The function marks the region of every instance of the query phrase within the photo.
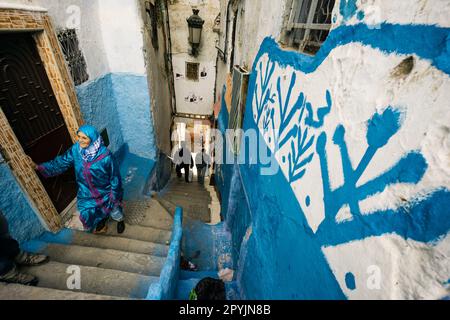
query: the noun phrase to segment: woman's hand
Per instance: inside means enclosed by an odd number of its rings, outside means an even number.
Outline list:
[[[38,165],[33,161],[31,157],[27,156],[26,156],[28,163],[34,170],[38,170]]]

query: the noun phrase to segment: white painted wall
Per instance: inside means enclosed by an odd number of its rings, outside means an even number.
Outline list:
[[[169,5],[169,10],[171,27],[172,49],[172,57],[174,72],[176,97],[177,103],[177,112],[182,113],[206,115],[212,114],[214,101],[215,70],[217,53],[215,46],[218,39],[218,34],[213,32],[214,21],[220,11],[220,4],[218,0],[191,1],[187,0],[181,0]],[[194,57],[189,54],[190,46],[188,40],[188,25],[186,19],[192,15],[192,6],[196,6],[200,10],[199,15],[205,22],[202,34],[202,42],[198,56]],[[198,82],[196,81],[187,80],[185,76],[186,70],[186,62],[195,62],[200,63],[200,72],[204,71],[208,75],[205,77],[200,77]]]
[[[103,41],[108,62],[110,72],[124,72],[141,74],[145,74],[145,66],[143,52],[143,38],[142,33],[143,23],[141,17],[137,0],[99,0],[99,17]]]

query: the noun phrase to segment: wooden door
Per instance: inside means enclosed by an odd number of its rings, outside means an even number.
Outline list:
[[[28,33],[15,33],[11,34],[0,34],[0,105],[21,145],[26,153],[37,163],[46,162],[62,154],[71,147],[72,143],[70,136],[37,49],[33,37]],[[73,168],[70,171],[60,176],[48,179],[40,178],[58,212],[62,212],[76,196],[77,188]]]

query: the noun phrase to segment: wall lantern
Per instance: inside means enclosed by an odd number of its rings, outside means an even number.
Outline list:
[[[193,9],[193,15],[187,19],[189,30],[189,42],[192,47],[192,54],[195,56],[199,55],[198,54],[198,49],[200,45],[201,39],[202,29],[205,22],[202,18],[198,15],[199,11],[198,9]]]

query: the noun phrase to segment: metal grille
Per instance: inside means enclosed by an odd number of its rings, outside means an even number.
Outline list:
[[[314,54],[318,51],[328,35],[331,27],[332,17],[332,12],[335,4],[335,0],[293,0],[290,16],[286,31],[287,31],[289,40],[289,46],[298,48],[299,50],[307,53]]]
[[[146,1],[145,6],[146,6],[146,10],[149,20],[150,18],[151,30],[151,37],[152,45],[156,51],[159,49],[158,34],[158,12],[157,8],[158,8],[159,1]]]
[[[83,55],[79,47],[79,42],[76,33],[75,29],[65,29],[58,32],[58,38],[64,55],[74,82],[77,86],[85,82],[89,79],[86,63]]]
[[[199,63],[193,63],[187,62],[186,65],[186,78],[190,80],[197,81],[199,80]]]

